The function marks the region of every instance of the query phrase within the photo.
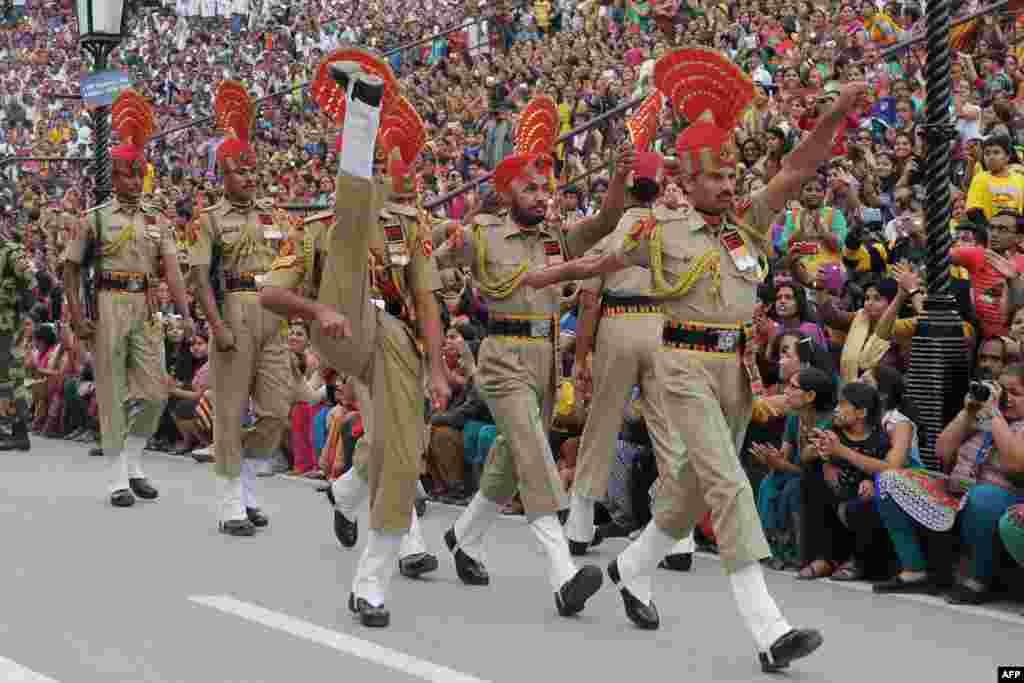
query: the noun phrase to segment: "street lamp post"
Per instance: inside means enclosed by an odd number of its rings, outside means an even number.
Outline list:
[[[940,432],[960,410],[967,387],[969,369],[967,344],[956,302],[949,289],[952,204],[950,190],[951,177],[950,158],[952,145],[957,135],[951,115],[951,50],[950,46],[951,0],[931,0],[927,3],[926,124],[927,157],[926,161],[927,293],[925,312],[919,319],[917,332],[913,339],[907,379],[907,392],[919,410],[923,429],[920,444],[921,457],[929,467],[939,468],[935,453],[935,442]]]
[[[109,55],[122,39],[124,30],[125,0],[77,0],[77,16],[79,24],[79,41],[81,49],[92,57],[94,73],[107,69]],[[98,205],[106,201],[111,195],[111,162],[109,148],[111,106],[94,106],[90,113],[93,126],[94,160],[94,204]]]

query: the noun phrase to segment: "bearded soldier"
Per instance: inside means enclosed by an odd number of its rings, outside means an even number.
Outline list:
[[[165,377],[163,324],[157,315],[155,290],[162,271],[179,313],[184,317],[187,335],[192,328],[172,227],[156,208],[140,203],[146,163],[143,146],[154,130],[153,112],[148,102],[132,90],[121,93],[112,108],[112,122],[123,143],[111,150],[114,198],[86,212],[76,227],[66,253],[65,276],[71,322],[80,340],[92,341],[103,453],[115,459],[110,495],[111,504],[120,508],[133,505],[136,497],[154,500],[158,494],[141,469],[142,450],[157,428],[169,393]],[[93,320],[86,317],[80,294],[82,267],[96,268],[96,300]]]

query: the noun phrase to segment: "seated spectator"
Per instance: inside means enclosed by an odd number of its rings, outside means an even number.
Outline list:
[[[840,358],[840,374],[842,382],[854,382],[865,371],[881,363],[898,365],[899,361],[894,352],[890,353],[891,342],[877,334],[876,326],[899,292],[899,286],[895,280],[886,278],[871,280],[864,288],[864,304],[860,310],[853,312],[837,309],[828,293],[818,290],[824,299],[819,301],[818,312],[827,324],[847,332],[846,340],[843,345]]]
[[[35,326],[33,336],[34,347],[32,352],[26,359],[26,368],[28,375],[25,384],[31,389],[33,400],[32,412],[33,416],[32,432],[38,434],[44,431],[49,411],[50,398],[62,392],[63,382],[58,388],[58,381],[61,376],[60,365],[62,358],[60,345],[53,325],[48,323]]]
[[[209,338],[200,332],[193,336],[189,342],[193,365],[196,369],[193,376],[186,382],[170,376],[167,377],[170,398],[174,401],[174,420],[178,430],[182,437],[182,447],[176,450],[181,454],[190,453],[195,449],[212,444],[213,437],[212,420],[214,407],[211,401],[208,353]],[[199,461],[206,462],[212,461],[212,456],[193,453],[193,457]]]
[[[800,332],[810,337],[817,345],[828,349],[829,343],[825,331],[810,313],[806,293],[803,287],[788,279],[780,278],[773,287],[765,287],[763,292],[759,292],[759,298],[771,305],[768,315],[759,318],[758,332],[769,342],[783,332]]]
[[[191,348],[184,338],[184,328],[180,316],[169,314],[163,316],[165,340],[165,372],[182,386],[190,384],[198,367],[191,352]],[[157,430],[147,445],[147,450],[164,451],[179,455],[187,454],[190,449],[186,446],[175,422],[175,412],[177,404],[181,399],[171,395],[168,400]]]
[[[475,362],[460,328],[453,326],[447,330],[443,350],[447,377],[453,393],[447,410],[430,415],[430,436],[428,450],[426,454],[426,472],[432,483],[431,495],[437,498],[465,499],[465,445],[463,431],[467,418],[479,411],[471,399],[472,375]],[[471,333],[471,327],[462,326],[467,333]]]
[[[960,542],[971,558],[967,573],[953,589],[947,599],[953,603],[979,604],[991,599],[991,585],[997,570],[996,539],[1000,518],[1012,506],[1024,502],[1024,489],[1013,482],[1024,470],[1024,365],[1016,364],[1007,368],[996,382],[986,382],[988,397],[970,393],[965,397],[964,408],[939,436],[936,442],[936,452],[943,464],[943,473],[932,473],[921,470],[904,470],[887,473],[879,478],[879,506],[883,521],[899,556],[902,571],[891,580],[875,585],[875,592],[936,592],[949,583],[947,557],[930,564],[922,547],[921,536],[938,541],[944,540],[923,531],[946,532],[958,525]]]
[[[317,477],[321,475],[318,459],[313,442],[313,422],[316,411],[315,406],[307,400],[296,400],[293,404],[290,413],[290,426],[282,441],[287,444],[292,463],[290,474]],[[302,321],[293,321],[290,326],[287,340],[297,394],[309,395],[314,389],[314,385],[322,385],[320,378],[319,358],[310,348],[308,331]]]

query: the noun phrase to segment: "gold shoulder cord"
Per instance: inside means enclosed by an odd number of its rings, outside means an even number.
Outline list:
[[[102,227],[105,223],[106,219],[100,215],[105,212],[105,208],[99,210],[95,213],[96,219],[96,224],[97,238],[102,247],[102,256],[115,256],[120,253],[124,246],[135,239],[136,235],[134,225],[134,216],[129,224],[123,228],[117,236],[108,243],[104,244]]]
[[[483,236],[483,226],[475,223],[473,230],[475,245],[478,255],[478,284],[481,291],[488,297],[492,299],[501,300],[508,298],[517,290],[529,268],[529,261],[523,262],[510,277],[504,280],[498,280],[492,277],[487,268],[487,258],[486,241]]]
[[[721,275],[720,254],[717,245],[703,253],[686,272],[682,274],[676,283],[669,283],[664,272],[663,259],[663,225],[658,221],[650,237],[650,268],[654,278],[654,286],[651,291],[651,295],[660,298],[674,299],[684,296],[703,278],[708,275],[711,279],[711,293],[714,298],[721,298]],[[640,242],[631,234],[627,236],[624,245],[627,251],[636,247]]]

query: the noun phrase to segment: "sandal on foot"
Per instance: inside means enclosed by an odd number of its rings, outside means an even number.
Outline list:
[[[797,575],[797,579],[802,580],[815,580],[829,577],[833,574],[834,566],[830,560],[819,559],[813,561],[801,569]]]
[[[856,560],[850,560],[842,565],[835,571],[832,574],[830,578],[835,581],[858,581],[863,579],[865,572],[862,566]]]

